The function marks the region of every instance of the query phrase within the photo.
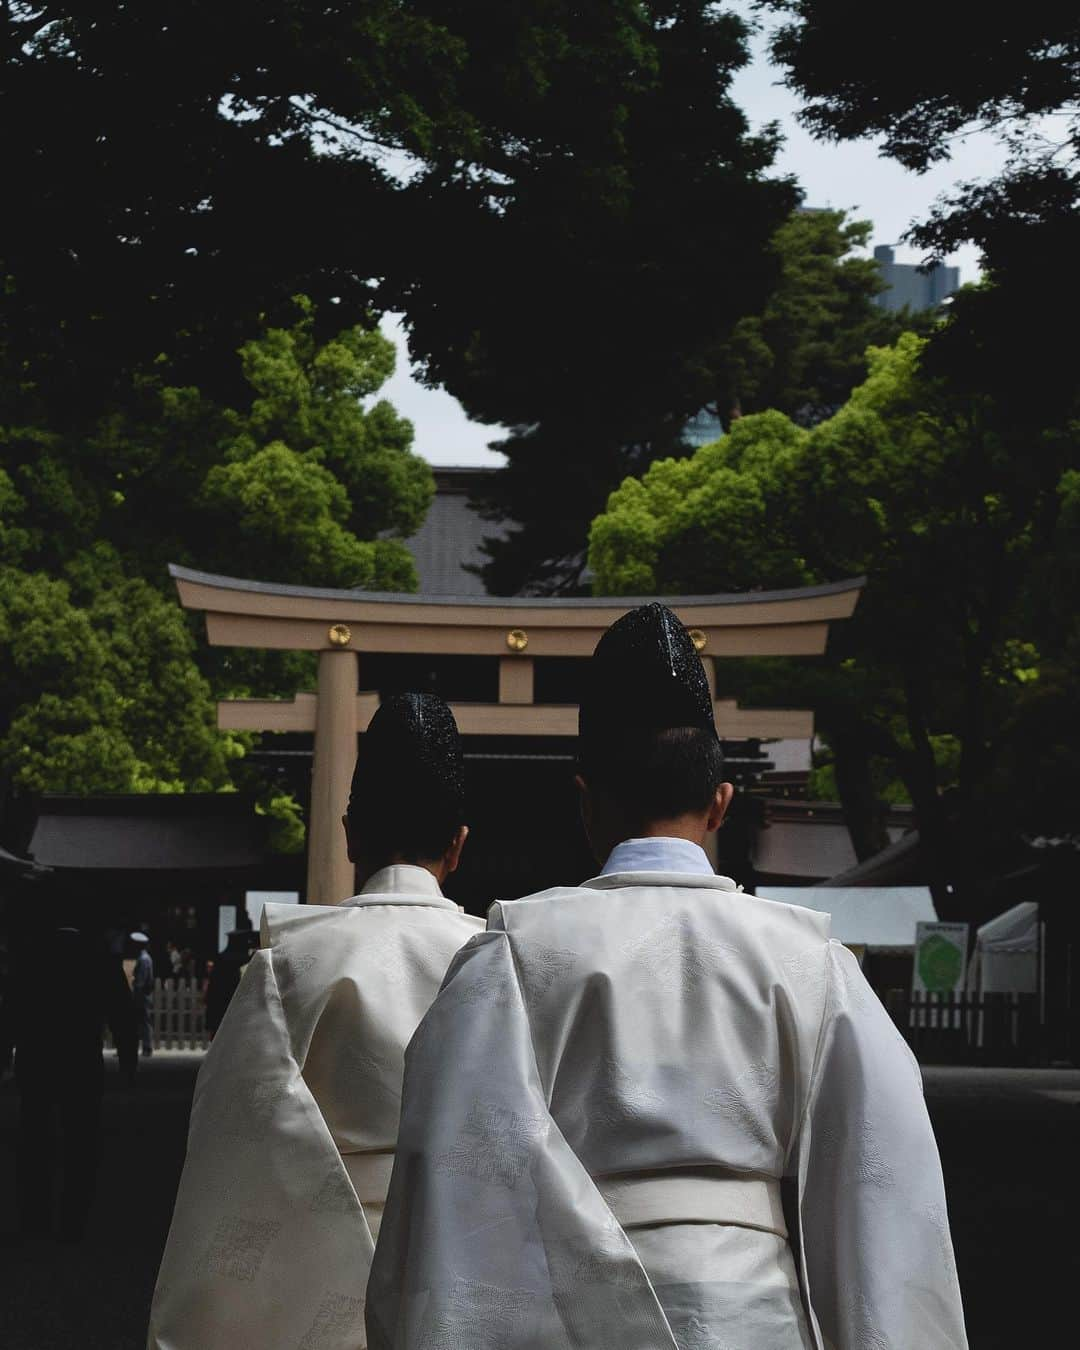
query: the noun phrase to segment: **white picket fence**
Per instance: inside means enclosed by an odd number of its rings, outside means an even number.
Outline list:
[[[153,1045],[155,1049],[206,1049],[210,1042],[206,1024],[205,980],[168,978],[155,980],[152,1014]]]
[[[152,1042],[155,1049],[200,1050],[209,1047],[210,1040],[206,1025],[206,980],[190,979],[155,979],[152,1006]],[[106,1044],[111,1047],[113,1039],[106,1031]]]

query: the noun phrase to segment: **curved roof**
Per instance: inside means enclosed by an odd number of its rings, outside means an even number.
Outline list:
[[[312,600],[355,601],[367,604],[405,604],[463,608],[497,607],[539,611],[615,609],[619,612],[658,600],[675,609],[692,606],[755,605],[779,602],[808,601],[826,597],[854,595],[865,586],[865,576],[805,587],[685,596],[549,597],[519,597],[435,595],[302,586],[257,581],[210,573],[170,563],[168,572],[174,580],[222,590],[265,596],[293,597]]]
[[[506,656],[508,646],[519,655],[528,646],[528,656],[588,656],[603,631],[628,610],[654,597],[514,598],[386,593],[265,583],[170,566],[183,606],[206,612],[208,639],[215,645],[323,651],[341,644],[366,652]],[[665,598],[686,626],[700,630],[707,655],[812,655],[824,651],[830,622],[849,618],[865,580],[855,579],[801,589]],[[525,642],[516,646],[521,631]]]
[[[46,795],[41,800],[30,848],[38,862],[46,868],[60,870],[129,872],[134,871],[222,871],[252,869],[266,864],[280,866],[282,859],[271,854],[267,841],[267,821],[256,813],[251,797],[238,793],[118,794],[90,797]]]

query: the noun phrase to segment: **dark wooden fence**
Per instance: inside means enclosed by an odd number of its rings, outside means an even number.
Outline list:
[[[1041,1063],[1042,1045],[1039,1004],[1036,994],[999,993],[942,995],[893,989],[887,992],[886,1005],[893,1020],[921,1062],[938,1063],[1028,1066]]]

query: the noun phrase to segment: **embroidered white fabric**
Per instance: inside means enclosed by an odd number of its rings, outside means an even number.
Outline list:
[[[374,878],[386,891],[366,892],[338,907],[266,906],[262,949],[252,958],[200,1072],[192,1112],[185,1165],[154,1297],[148,1341],[149,1350],[357,1350],[364,1345],[364,1292],[398,1123],[404,1048],[437,990],[452,956],[483,925],[444,899],[430,874],[402,866]]]
[[[442,990],[407,1050],[403,1107],[395,1166],[368,1289],[367,1326],[371,1350],[875,1350],[962,1350],[966,1343],[937,1150],[917,1082],[917,1065],[847,950],[829,941],[826,916],[736,893],[730,880],[709,876],[622,873],[491,909],[489,931],[472,939],[452,963]],[[791,1190],[792,1247],[778,1232],[736,1223],[684,1222],[697,1215],[671,1212],[666,1221],[621,1228],[593,1178],[704,1168],[769,1179]]]

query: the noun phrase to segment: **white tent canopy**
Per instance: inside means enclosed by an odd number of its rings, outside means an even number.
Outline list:
[[[832,916],[832,936],[846,945],[863,946],[872,950],[910,951],[914,949],[917,922],[938,920],[929,888],[924,886],[896,886],[810,887],[760,886],[756,894],[761,898],[809,908]]]
[[[1039,928],[1039,908],[1035,902],[1021,902],[977,929],[974,951],[967,972],[968,991],[1033,993],[1038,991]]]

